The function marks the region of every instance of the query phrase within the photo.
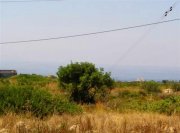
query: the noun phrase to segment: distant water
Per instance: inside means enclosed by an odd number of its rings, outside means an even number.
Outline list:
[[[174,80],[179,81],[180,79],[180,68],[172,68],[150,67],[125,67],[121,68],[115,68],[112,72],[112,76],[117,80],[128,81],[132,81],[142,78],[140,79],[149,80],[161,81],[164,80]]]
[[[175,80],[179,81],[180,79],[180,67],[136,67],[131,66],[123,67],[115,67],[112,69],[108,69],[108,66],[104,65],[100,65],[99,67],[101,67],[105,68],[105,71],[109,71],[112,72],[112,77],[117,80],[126,81],[134,81],[138,79],[138,78],[142,78],[145,80],[153,80],[157,81],[168,80]],[[40,63],[42,64],[36,63],[11,63],[13,64],[8,63],[3,65],[5,66],[4,67],[0,69],[14,69],[18,71],[18,73],[25,73],[30,74],[35,73],[33,74],[50,75],[56,75],[57,70],[61,63],[57,64],[52,63],[46,64],[48,63]]]

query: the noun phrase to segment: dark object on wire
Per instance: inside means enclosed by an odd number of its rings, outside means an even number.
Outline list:
[[[169,10],[165,12],[164,16],[167,16],[169,13],[170,12],[172,11],[173,7],[171,6]]]

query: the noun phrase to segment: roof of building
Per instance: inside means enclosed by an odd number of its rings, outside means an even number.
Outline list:
[[[0,70],[0,72],[1,74],[6,73],[17,73],[17,71],[15,70]]]

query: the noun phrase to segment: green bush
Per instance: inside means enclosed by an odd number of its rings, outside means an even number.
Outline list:
[[[10,84],[9,80],[4,78],[5,79],[1,78],[0,79],[0,88],[4,86],[9,86]]]
[[[47,84],[51,82],[53,79],[52,79],[39,75],[31,74],[33,75],[25,74],[21,74],[15,77],[12,77],[16,79],[17,83],[17,85],[21,86],[25,85],[23,86],[29,85],[33,86],[36,87],[34,86],[38,87],[36,86],[43,87]]]
[[[65,113],[69,113],[72,114],[81,113],[82,111],[81,107],[74,103],[68,102],[67,100],[60,98],[62,97],[56,96],[54,99],[55,105],[56,103],[55,112],[59,114]]]
[[[147,111],[147,109],[146,104],[147,106],[147,101],[144,100],[144,98],[138,97],[136,96],[138,95],[134,95],[132,96],[134,97],[130,97],[133,95],[126,94],[124,92],[123,96],[124,95],[122,99],[122,97],[114,99],[111,99],[113,100],[107,102],[107,106],[113,110],[116,110],[121,112],[132,111]]]
[[[126,91],[119,92],[119,97],[124,98],[140,98],[142,96],[141,93],[137,92],[130,91],[128,90],[124,90]]]
[[[159,83],[152,81],[148,81],[150,82],[146,82],[142,83],[142,84],[141,88],[149,93],[154,93],[161,92]]]
[[[63,99],[61,99],[61,97],[52,95],[48,92],[44,90],[37,89],[33,89],[32,87],[25,86],[23,87],[5,87],[0,89],[0,113],[3,114],[7,113],[8,112],[21,113],[25,113],[30,112],[34,115],[38,117],[42,118],[48,115],[55,113],[61,113],[59,114],[66,113],[74,113],[81,112],[81,108],[75,104]]]
[[[59,79],[60,87],[66,90],[70,93],[70,99],[76,102],[81,103],[95,103],[98,97],[102,99],[104,97],[106,97],[108,91],[104,91],[107,89],[111,89],[113,85],[114,81],[111,79],[110,74],[111,73],[105,73],[103,69],[101,67],[100,69],[96,68],[94,64],[86,62],[83,62],[79,63],[72,63],[64,67],[65,66],[61,66],[59,69],[57,73]]]
[[[117,88],[121,88],[132,87],[138,87],[140,84],[140,82],[134,81],[129,82],[125,82],[117,81],[116,83],[115,81],[115,85]]]
[[[127,98],[127,96],[129,97],[129,94],[126,94],[125,96],[126,98],[114,99],[108,102],[107,105],[109,107],[114,110],[121,111],[121,112],[130,111],[135,111],[152,112],[163,113],[169,115],[175,114],[180,114],[180,96],[173,96],[163,99],[164,100],[150,101],[144,100],[141,98]]]
[[[149,104],[149,110],[156,112],[163,113],[170,115],[174,113],[180,113],[180,96],[171,96],[171,97],[158,101],[152,102],[154,103]]]
[[[172,83],[172,87],[173,91],[176,91],[174,92],[179,91],[180,91],[180,83]]]

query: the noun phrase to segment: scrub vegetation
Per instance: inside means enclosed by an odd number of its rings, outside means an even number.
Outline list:
[[[160,133],[158,132],[167,133],[178,133],[180,130],[180,82],[163,80],[162,82],[148,81],[139,81],[127,82],[115,81],[110,77],[110,73],[106,73],[102,68],[96,68],[94,64],[84,62],[82,63],[72,63],[66,66],[61,66],[58,70],[57,77],[52,76],[48,76],[21,74],[13,77],[0,79],[0,132],[19,133],[35,132],[42,133],[85,133],[83,132],[92,133],[96,132],[101,133],[140,133]]]

